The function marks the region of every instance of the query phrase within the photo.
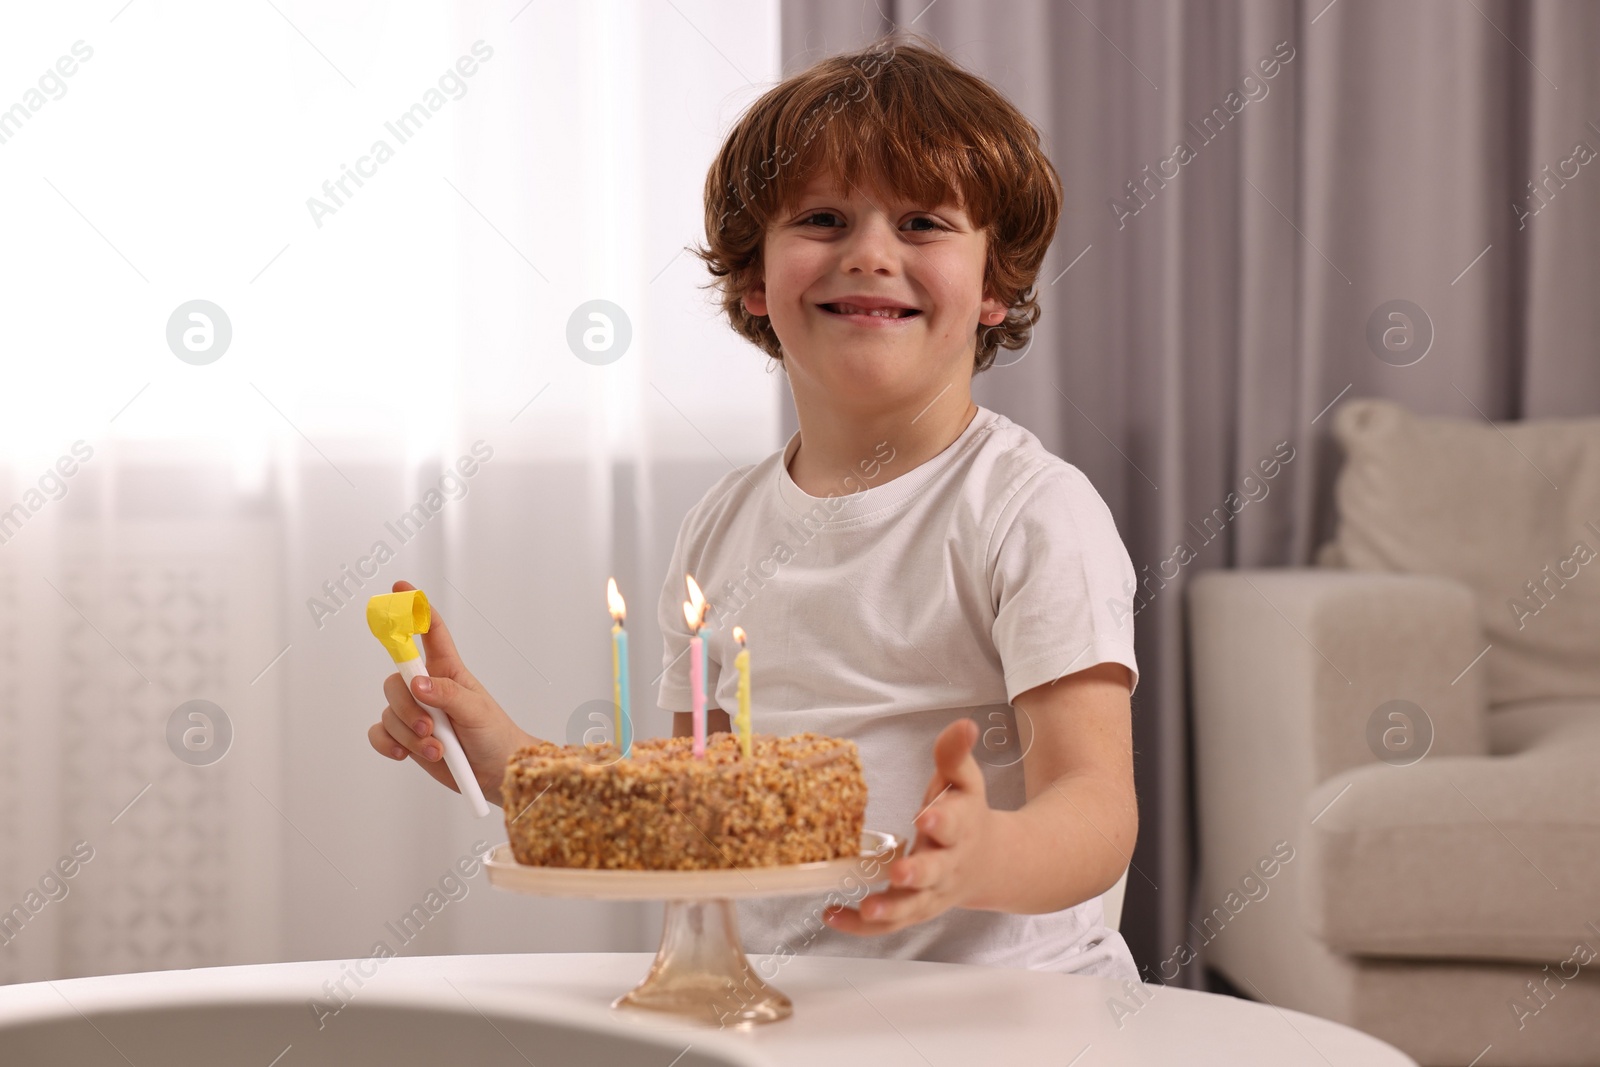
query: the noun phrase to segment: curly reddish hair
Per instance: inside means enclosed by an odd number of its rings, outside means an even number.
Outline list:
[[[769,223],[792,205],[817,170],[831,171],[851,184],[891,190],[912,202],[937,205],[953,198],[987,237],[984,292],[1003,299],[1008,308],[1004,323],[976,328],[974,374],[990,367],[999,348],[1024,348],[1041,313],[1033,287],[1058,223],[1063,195],[1060,177],[1043,151],[1038,130],[988,82],[960,67],[924,38],[890,34],[861,50],[828,57],[764,93],[732,128],[707,176],[704,201],[708,247],[690,249],[706,263],[733,329],[781,363],[781,346],[767,316],[752,316],[743,305],[744,294],[761,278],[763,238]]]

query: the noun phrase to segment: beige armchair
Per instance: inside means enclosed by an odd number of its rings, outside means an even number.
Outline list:
[[[1333,430],[1347,457],[1338,479],[1339,530],[1312,568],[1208,572],[1190,583],[1187,605],[1195,732],[1201,873],[1194,947],[1245,995],[1353,1025],[1400,1047],[1423,1064],[1600,1064],[1600,418],[1491,425],[1481,420],[1416,417],[1389,401],[1357,400],[1339,408]],[[1271,879],[1260,863],[1277,848]]]

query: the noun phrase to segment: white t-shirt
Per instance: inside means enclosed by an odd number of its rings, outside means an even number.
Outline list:
[[[809,731],[856,741],[868,789],[865,828],[908,837],[934,771],[932,751],[937,734],[957,717],[973,717],[983,729],[973,751],[983,769],[990,807],[1013,811],[1025,803],[1023,767],[1012,698],[1033,687],[1106,661],[1124,664],[1137,680],[1130,595],[1136,575],[1108,508],[1081,470],[1046,451],[1034,435],[982,406],[960,436],[936,457],[885,482],[897,462],[892,442],[881,443],[859,466],[873,487],[852,480],[827,497],[810,497],[786,470],[800,440],[797,432],[781,452],[723,476],[684,518],[658,609],[666,647],[658,704],[669,712],[691,710],[684,574],[692,574],[708,598],[708,707],[737,709],[734,624],[745,628],[751,659],[753,731],[780,736]],[[1123,938],[1105,927],[1099,897],[1057,912],[1031,915],[954,908],[924,923],[875,938],[842,933],[823,925],[820,912],[831,903],[857,904],[866,893],[860,888],[828,895],[739,901],[738,916],[746,952],[917,959],[1139,978]]]

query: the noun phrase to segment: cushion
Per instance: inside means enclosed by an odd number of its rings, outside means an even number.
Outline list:
[[[1371,957],[1501,959],[1554,963],[1567,959],[1582,942],[1600,954],[1600,775],[1600,703],[1566,700],[1515,705],[1489,714],[1490,756],[1428,757],[1410,766],[1369,765],[1332,777],[1307,796],[1302,812],[1308,823],[1301,902],[1308,930],[1336,951]]]
[[[1354,569],[1444,575],[1465,583],[1473,593],[1490,650],[1476,668],[1485,670],[1490,704],[1557,698],[1600,698],[1600,417],[1493,423],[1481,418],[1416,416],[1392,401],[1367,398],[1345,402],[1336,412],[1332,429],[1346,456],[1334,486],[1339,520],[1332,550],[1320,557]]]

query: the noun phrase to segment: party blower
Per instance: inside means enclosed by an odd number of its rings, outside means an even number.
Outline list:
[[[428,673],[413,636],[430,630],[431,610],[425,594],[419,589],[371,596],[368,604],[367,618],[371,631],[390,654],[409,690],[413,679]],[[419,701],[433,721],[433,733],[441,746],[444,760],[463,796],[468,800],[477,816],[489,815],[490,810],[447,714],[441,710]]]

